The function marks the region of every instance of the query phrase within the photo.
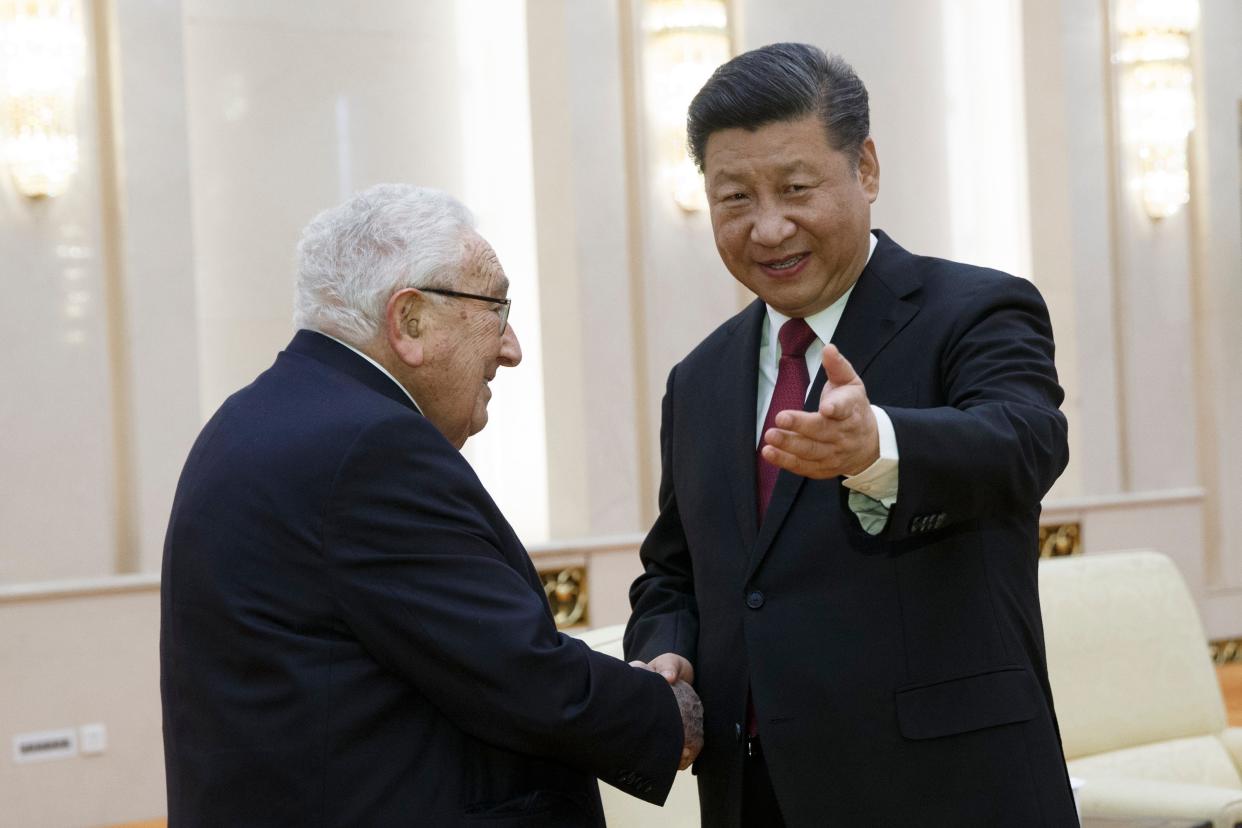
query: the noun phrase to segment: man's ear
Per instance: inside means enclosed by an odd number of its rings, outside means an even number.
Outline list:
[[[424,361],[425,330],[428,321],[427,314],[428,303],[426,297],[415,288],[406,288],[392,294],[387,302],[385,313],[384,335],[389,347],[403,362],[412,367],[419,367]]]
[[[858,172],[860,183],[870,203],[874,203],[879,194],[880,171],[875,143],[871,136],[867,136],[859,150]]]

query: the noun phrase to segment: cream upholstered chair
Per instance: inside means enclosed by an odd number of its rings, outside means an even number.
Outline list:
[[[1196,607],[1178,570],[1169,558],[1148,550],[1046,560],[1040,566],[1040,589],[1050,678],[1070,775],[1084,781],[1079,794],[1083,816],[1141,816],[1213,820],[1214,828],[1231,828],[1242,821],[1242,728],[1228,728],[1222,697]]]
[[[631,796],[607,784],[599,785],[608,828],[647,828],[658,825],[670,828],[697,828],[700,824],[697,785],[689,770],[678,773],[665,805],[658,807]],[[622,640],[624,625],[617,624],[581,633],[577,636],[594,649],[617,658],[623,658]]]

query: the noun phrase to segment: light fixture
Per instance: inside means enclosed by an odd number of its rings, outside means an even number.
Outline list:
[[[19,192],[31,199],[63,195],[79,166],[79,149],[75,118],[76,96],[84,65],[84,39],[77,0],[1,0],[0,5],[0,108],[4,159]]]
[[[702,211],[707,206],[702,177],[687,153],[685,125],[687,106],[714,70],[731,57],[727,4],[725,0],[646,0],[643,7],[645,103],[655,142],[655,155],[661,177],[675,203],[688,212]]]
[[[1189,201],[1189,177],[1187,161],[1187,139],[1195,124],[1195,104],[1190,56],[1190,36],[1197,25],[1199,13],[1197,0],[1118,0],[1116,17],[1119,46],[1115,59],[1121,67],[1121,117],[1123,138],[1134,150],[1137,168],[1134,180],[1146,212],[1153,220],[1171,216]]]

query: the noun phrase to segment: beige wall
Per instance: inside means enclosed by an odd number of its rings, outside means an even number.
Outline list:
[[[10,296],[0,313],[0,371],[8,389],[0,403],[0,428],[7,435],[0,459],[0,584],[157,568],[174,481],[197,426],[197,349],[179,4],[152,0],[83,3],[83,25],[88,35],[85,75],[80,88],[78,115],[81,166],[68,193],[56,199],[33,203],[18,196],[6,175],[0,183],[0,238]]]
[[[4,828],[55,828],[98,825],[159,817],[166,815],[158,679],[159,591],[153,576],[130,576],[122,579],[55,590],[0,588],[0,714],[0,825]],[[16,765],[12,759],[12,739],[18,734],[95,724],[106,724],[109,744],[102,755]]]
[[[1073,493],[1060,486],[1048,504],[1055,510],[1084,497],[1089,502],[1179,502],[1176,518],[1162,508],[1133,508],[1122,522],[1096,525],[1127,526],[1133,537],[1164,537],[1199,601],[1210,634],[1220,636],[1242,633],[1242,514],[1229,506],[1242,490],[1242,447],[1234,427],[1242,383],[1242,342],[1235,322],[1242,307],[1242,220],[1239,216],[1238,102],[1242,97],[1242,66],[1235,45],[1242,40],[1242,17],[1235,2],[1202,1],[1200,31],[1194,43],[1199,125],[1192,137],[1192,204],[1170,218],[1155,222],[1143,214],[1132,186],[1133,160],[1120,140],[1117,125],[1117,84],[1108,56],[1107,5],[1066,2],[1024,4],[1030,167],[1041,172],[1032,179],[1032,234],[1036,280],[1049,300],[1060,343],[1058,361],[1069,395],[1072,465],[1081,485]]]

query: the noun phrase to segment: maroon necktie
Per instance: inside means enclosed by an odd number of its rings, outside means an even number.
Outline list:
[[[783,324],[778,335],[781,351],[776,382],[763,425],[763,433],[774,426],[776,415],[783,410],[802,410],[809,384],[809,377],[804,353],[817,336],[803,318],[792,318]],[[762,458],[763,437],[761,433],[756,455],[758,521],[762,523],[773,492],[779,469]],[[746,732],[749,737],[757,736],[757,721],[752,698],[748,693]]]
[[[764,444],[762,434],[774,426],[776,416],[779,412],[790,409],[802,411],[809,383],[809,376],[805,360],[805,352],[817,336],[803,318],[792,318],[783,324],[778,335],[781,351],[775,387],[765,418],[756,457],[758,517],[762,524],[780,470],[762,458],[761,449]]]

